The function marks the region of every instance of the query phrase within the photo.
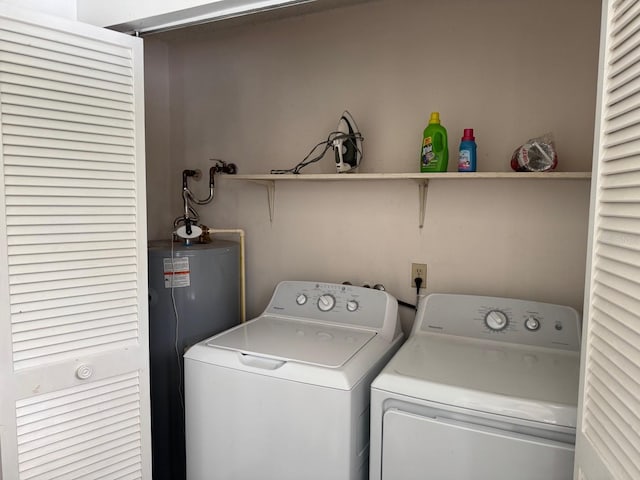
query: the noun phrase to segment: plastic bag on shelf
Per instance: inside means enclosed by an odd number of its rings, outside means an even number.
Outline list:
[[[552,133],[547,133],[545,135],[531,139],[516,149],[513,154],[511,160],[511,168],[516,171],[521,172],[538,172],[551,171],[555,169],[558,163],[557,156]]]

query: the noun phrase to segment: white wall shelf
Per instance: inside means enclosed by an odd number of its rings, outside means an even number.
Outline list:
[[[440,173],[371,173],[319,174],[254,174],[232,175],[225,176],[225,179],[237,181],[246,181],[266,186],[267,191],[270,221],[274,220],[275,182],[295,182],[314,181],[319,182],[336,181],[341,182],[364,181],[383,181],[400,180],[417,182],[419,190],[419,228],[423,228],[426,206],[426,196],[429,180],[471,180],[494,179],[525,180],[590,180],[592,172],[456,172],[442,172]]]

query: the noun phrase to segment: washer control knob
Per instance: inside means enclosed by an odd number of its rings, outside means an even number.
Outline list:
[[[296,298],[296,302],[298,305],[302,305],[306,304],[307,300],[307,296],[304,294],[299,294]]]
[[[536,318],[532,316],[528,316],[525,320],[524,324],[526,329],[530,331],[537,331],[540,327],[540,321]]]
[[[354,312],[358,309],[359,305],[357,301],[353,300],[349,300],[346,304],[347,310],[350,312]]]
[[[488,328],[494,331],[500,331],[505,329],[508,325],[508,319],[507,315],[503,312],[499,310],[490,310],[485,317],[485,323]]]
[[[328,294],[322,294],[318,300],[317,305],[320,311],[327,312],[334,308],[335,304],[335,299],[332,295]]]

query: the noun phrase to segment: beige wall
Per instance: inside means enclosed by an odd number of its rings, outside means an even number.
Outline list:
[[[343,109],[351,110],[366,140],[362,172],[413,172],[418,170],[418,148],[430,111],[438,110],[449,132],[450,170],[455,170],[455,154],[463,128],[475,128],[478,147],[478,171],[507,171],[511,152],[528,138],[549,131],[556,135],[560,171],[590,171],[596,87],[600,6],[598,0],[535,1],[513,0],[383,0],[297,17],[210,30],[202,28],[146,39],[147,65],[149,204],[149,238],[165,237],[171,221],[180,213],[180,172],[184,167],[208,169],[210,157],[236,163],[241,173],[267,173],[270,169],[292,167],[334,128]],[[427,292],[453,292],[509,296],[582,306],[589,186],[586,181],[437,180],[430,183],[425,228],[418,229],[418,188],[412,181],[277,184],[274,222],[270,225],[264,187],[218,178],[215,203],[198,209],[204,222],[215,227],[240,227],[247,230],[248,312],[251,317],[261,313],[277,281],[289,279],[383,283],[391,293],[407,301],[415,301],[409,282],[411,261],[429,264]],[[304,173],[333,172],[332,152]],[[205,197],[205,181],[193,187]]]
[[[148,239],[169,238],[172,227],[171,215],[176,216],[181,212],[175,210],[176,206],[171,204],[171,194],[180,196],[180,190],[170,189],[172,176],[175,176],[176,169],[180,169],[180,165],[171,165],[169,133],[171,129],[169,99],[170,95],[169,86],[168,46],[163,42],[145,42],[144,46],[145,54],[145,106],[146,154],[147,166],[146,171],[147,195]]]

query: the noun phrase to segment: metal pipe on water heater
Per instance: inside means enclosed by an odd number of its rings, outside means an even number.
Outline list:
[[[246,285],[245,262],[245,233],[243,229],[220,229],[204,227],[203,229],[203,233],[214,234],[235,234],[239,235],[240,245],[240,319],[240,323],[246,323]]]

